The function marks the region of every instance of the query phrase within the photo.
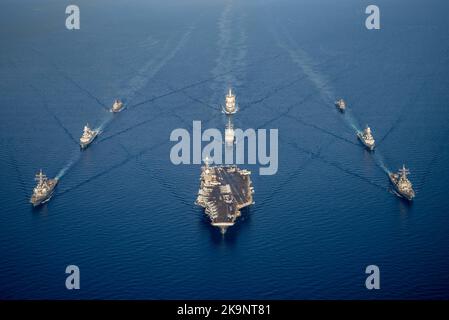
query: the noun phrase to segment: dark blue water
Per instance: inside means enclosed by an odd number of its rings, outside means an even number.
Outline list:
[[[276,299],[331,298],[357,299],[400,298],[449,298],[449,150],[447,146],[449,130],[449,6],[447,1],[375,1],[381,11],[381,30],[369,31],[365,28],[365,7],[372,2],[319,0],[289,1],[77,1],[81,11],[81,30],[65,30],[65,7],[73,2],[55,1],[3,1],[0,11],[0,134],[0,202],[0,298],[127,298],[162,299],[272,298]],[[204,127],[224,128],[226,121],[219,106],[229,85],[236,91],[241,109],[234,119],[236,128],[279,128],[279,172],[273,176],[258,176],[258,165],[242,166],[252,170],[256,202],[224,237],[211,226],[200,208],[193,205],[199,185],[200,165],[174,166],[170,161],[170,132],[176,128],[191,128],[193,120],[202,120]],[[50,176],[62,175],[55,195],[48,204],[33,210],[28,202],[34,183],[34,174],[41,168]],[[411,205],[391,193],[385,170],[397,170],[404,162],[410,169],[417,196]],[[370,124],[379,147],[372,155],[356,141],[354,128]],[[86,121],[104,131],[90,147],[80,154],[78,141]],[[81,269],[81,290],[69,291],[65,288],[65,267],[72,263]],[[369,292],[365,287],[365,267],[371,264],[380,266],[381,290]],[[116,116],[106,111],[115,97],[122,97],[129,108]],[[350,111],[341,116],[332,104],[336,97],[345,97]]]

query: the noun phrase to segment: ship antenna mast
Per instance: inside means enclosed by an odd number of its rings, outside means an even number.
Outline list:
[[[209,165],[209,162],[210,160],[208,156],[205,156],[207,157],[203,160],[204,162],[206,167],[210,166]]]
[[[39,182],[38,183],[39,185],[43,184],[46,179],[45,173],[44,175],[41,168],[39,172],[36,176],[35,179],[35,180]]]
[[[411,174],[410,173],[409,169],[406,169],[404,163],[403,166],[400,170],[399,168],[399,172],[404,176],[409,175],[407,174]]]

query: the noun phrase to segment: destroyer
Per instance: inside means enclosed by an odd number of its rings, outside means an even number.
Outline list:
[[[93,130],[89,128],[88,124],[86,124],[86,126],[84,128],[83,134],[80,139],[80,145],[82,149],[86,148],[95,138],[98,135],[99,131],[100,130]]]
[[[116,113],[122,111],[124,105],[123,102],[118,99],[116,99],[113,104],[111,110],[111,112]]]
[[[228,115],[234,114],[236,113],[238,109],[236,105],[236,96],[233,94],[231,89],[229,89],[229,91],[225,98],[225,105],[223,108],[223,112]]]
[[[357,136],[366,147],[370,150],[374,150],[375,145],[375,141],[372,135],[371,130],[367,125],[366,128],[362,131],[361,132],[359,131],[357,132]]]
[[[408,180],[407,175],[410,174],[409,170],[405,168],[405,165],[403,165],[402,169],[399,169],[398,173],[389,173],[388,175],[391,182],[394,185],[395,189],[399,195],[405,198],[410,201],[415,197],[415,193],[412,186],[412,183]]]
[[[344,112],[346,108],[346,104],[344,100],[342,99],[338,99],[340,100],[335,101],[335,104],[338,109],[342,112]]]
[[[250,177],[251,172],[247,170],[242,170],[233,165],[229,166],[209,166],[207,158],[202,169],[200,180],[201,182],[196,204],[204,208],[206,213],[210,219],[212,226],[219,227],[223,235],[226,232],[227,228],[234,225],[236,220],[241,214],[240,210],[245,207],[253,204],[253,196],[254,191]]]
[[[33,205],[35,207],[46,202],[50,200],[51,197],[58,182],[58,178],[52,179],[48,179],[45,174],[44,175],[41,169],[40,172],[36,175],[35,179],[37,182],[37,184],[33,191],[30,201]]]

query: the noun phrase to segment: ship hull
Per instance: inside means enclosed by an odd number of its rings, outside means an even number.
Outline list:
[[[366,143],[366,141],[364,140],[361,132],[358,132],[357,135],[358,138],[365,147],[370,151],[374,151],[375,144],[370,144]]]
[[[81,149],[85,149],[94,141],[98,134],[98,132],[96,132],[94,136],[89,140],[86,142],[81,142],[80,140],[80,145]]]
[[[397,179],[393,173],[389,173],[388,175],[391,183],[393,185],[396,192],[399,196],[409,201],[412,201],[414,197],[414,194],[407,193],[400,190],[397,186]]]
[[[115,107],[113,106],[110,111],[113,113],[118,113],[122,111],[123,109],[123,104],[117,107]]]
[[[335,103],[335,105],[339,111],[343,113],[345,111],[346,107],[342,105],[338,104],[340,103]]]
[[[48,195],[46,195],[42,197],[36,197],[32,196],[30,200],[30,203],[34,206],[32,207],[37,207],[49,201],[52,197],[54,193],[56,187],[58,183],[58,181],[57,179],[53,179],[48,182],[51,188],[47,194]]]
[[[227,107],[223,107],[222,110],[224,114],[228,115],[232,115],[236,113],[238,109],[236,108],[238,107],[233,108],[232,110],[228,109],[225,108]]]

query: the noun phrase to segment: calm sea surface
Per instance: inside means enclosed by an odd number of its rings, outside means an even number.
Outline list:
[[[449,3],[445,1],[375,1],[381,11],[381,30],[365,29],[365,8],[372,2],[356,0],[249,1],[76,1],[81,11],[81,30],[69,31],[65,27],[67,1],[17,1],[3,0],[0,11],[0,278],[0,298],[201,299],[241,298],[272,299],[334,299],[449,298],[449,89]],[[279,171],[273,176],[259,176],[258,165],[241,165],[251,170],[256,202],[223,237],[210,223],[201,209],[194,204],[199,185],[200,165],[173,165],[170,160],[170,132],[177,128],[191,129],[193,120],[201,120],[203,128],[224,128],[226,120],[219,107],[229,86],[234,87],[241,109],[234,118],[235,128],[279,129]],[[62,176],[55,195],[50,202],[34,210],[28,202],[34,185],[34,175],[41,167],[49,177]],[[403,163],[409,168],[417,195],[411,205],[393,194],[385,171],[396,171]],[[371,127],[378,146],[374,153],[368,153],[356,139],[355,128]],[[78,142],[86,121],[103,132],[87,150],[80,152]],[[72,263],[81,269],[81,291],[65,290],[65,268]],[[365,288],[365,267],[372,264],[380,266],[381,290],[369,291]],[[122,97],[128,109],[115,115],[107,111],[115,97]],[[346,99],[349,112],[340,115],[332,103],[338,96]]]

